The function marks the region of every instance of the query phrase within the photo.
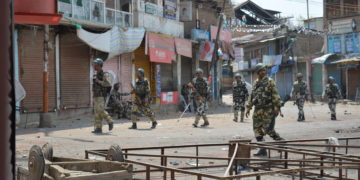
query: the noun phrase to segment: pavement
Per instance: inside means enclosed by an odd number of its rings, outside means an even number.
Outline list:
[[[254,140],[251,118],[246,118],[244,123],[239,123],[233,122],[233,117],[231,105],[231,96],[224,96],[223,100],[226,104],[212,109],[208,113],[210,126],[205,128],[193,128],[192,125],[194,118],[193,114],[187,114],[181,119],[178,118],[181,112],[171,114],[157,118],[159,123],[157,129],[150,129],[151,125],[146,118],[142,118],[138,123],[138,130],[131,130],[127,128],[131,126],[131,120],[115,120],[114,128],[110,133],[105,122],[103,128],[103,135],[98,135],[92,134],[93,125],[91,116],[76,117],[66,120],[55,122],[56,128],[37,128],[17,129],[16,136],[16,164],[22,166],[27,166],[27,160],[30,147],[36,144],[41,146],[49,141],[53,146],[55,156],[59,156],[75,158],[84,158],[84,151],[92,149],[107,149],[113,144],[118,144],[123,148],[168,145],[175,145],[205,143],[226,143],[235,136]],[[360,136],[360,105],[338,104],[337,109],[337,121],[330,121],[330,113],[327,104],[317,103],[305,103],[305,122],[297,122],[297,107],[293,105],[293,102],[288,102],[282,110],[284,117],[278,117],[276,123],[275,129],[281,136],[288,140],[314,138],[341,137]],[[267,135],[266,141],[272,141]]]

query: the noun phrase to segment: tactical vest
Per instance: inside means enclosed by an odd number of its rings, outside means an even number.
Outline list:
[[[208,93],[208,86],[207,81],[203,78],[196,78],[193,80],[194,86],[195,88],[197,93],[201,96],[203,97],[207,97]]]
[[[306,90],[307,86],[305,82],[303,81],[299,82],[299,80],[297,84],[296,83],[294,89],[296,93],[299,93],[300,95],[304,95],[306,94]]]
[[[245,93],[247,89],[246,90],[246,85],[242,80],[239,84],[237,81],[234,81],[233,84],[233,96],[236,97],[244,98],[246,95],[246,93]]]
[[[253,96],[252,101],[253,105],[257,108],[272,107],[272,89],[269,89],[270,81],[271,80],[267,77],[263,77],[265,78],[261,80],[256,82],[253,90]]]
[[[326,93],[329,98],[337,98],[338,93],[338,89],[337,85],[333,84],[332,86],[330,83],[326,89]]]
[[[147,90],[149,86],[149,83],[147,79],[142,79],[144,80],[137,80],[135,84],[135,92],[136,96],[142,99],[144,99],[146,96]]]
[[[94,81],[93,84],[93,93],[94,97],[106,97],[107,95],[108,88],[102,86],[101,84],[97,83]],[[97,80],[103,81],[104,79],[104,73],[105,72],[101,71],[99,72],[95,75]]]

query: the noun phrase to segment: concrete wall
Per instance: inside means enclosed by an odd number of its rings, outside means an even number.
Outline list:
[[[218,13],[213,9],[203,7],[199,7],[198,10],[198,14],[200,22],[200,29],[205,30],[209,30],[209,27],[212,25],[217,26],[218,24]],[[193,2],[192,17],[192,21],[188,22],[184,22],[185,36],[186,38],[190,38],[191,36],[191,30],[196,28],[196,8],[194,3]]]
[[[148,31],[152,32],[165,34],[177,37],[184,37],[184,25],[183,23],[178,21],[179,14],[177,11],[177,20],[173,20],[169,19],[163,17],[163,8],[162,3],[159,2],[158,6],[157,7],[157,13],[155,14],[151,14],[145,13],[145,2],[142,0],[137,0],[133,2],[134,4],[133,14],[134,20],[133,19],[134,24],[134,27],[143,27]]]

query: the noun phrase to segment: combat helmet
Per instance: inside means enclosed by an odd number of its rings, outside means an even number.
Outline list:
[[[198,73],[203,73],[203,70],[201,68],[197,68],[195,72]]]
[[[143,74],[144,76],[144,72],[145,72],[143,68],[138,68],[137,72]]]
[[[299,78],[303,78],[303,74],[302,73],[298,73],[296,77]]]
[[[101,58],[97,58],[93,61],[93,65],[94,64],[98,65],[103,66],[103,60]]]
[[[260,63],[258,63],[255,67],[255,72],[257,73],[261,70],[267,69],[266,68],[266,66],[264,64]]]

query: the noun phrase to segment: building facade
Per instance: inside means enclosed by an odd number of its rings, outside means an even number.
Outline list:
[[[358,25],[360,21],[360,11],[359,7],[360,3],[358,0],[324,0],[324,31],[326,36],[325,41],[326,52],[329,54],[335,54],[339,57],[331,61],[325,61],[326,67],[325,76],[331,75],[335,78],[337,83],[341,86],[344,97],[351,100],[355,100],[356,93],[359,87],[360,89],[359,70],[359,63],[356,61],[349,61],[345,63],[347,59],[356,58],[360,56],[359,38],[360,26]],[[344,63],[339,64],[335,62],[340,61],[340,60]]]

